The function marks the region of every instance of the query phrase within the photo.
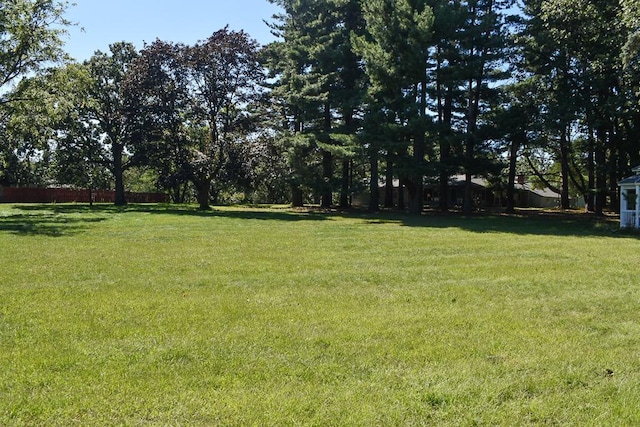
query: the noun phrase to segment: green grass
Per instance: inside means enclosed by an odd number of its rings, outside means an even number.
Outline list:
[[[428,215],[418,218],[394,214],[328,214],[277,209],[220,208],[205,213],[186,207],[157,206],[99,207],[92,210],[80,205],[0,205],[0,425],[362,425],[640,425],[640,322],[639,235],[618,232],[616,224],[569,216],[472,217]]]

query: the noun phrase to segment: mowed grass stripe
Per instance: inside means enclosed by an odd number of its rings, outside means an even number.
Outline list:
[[[640,421],[639,291],[636,271],[640,242],[636,235],[619,233],[613,224],[577,218],[480,216],[472,218],[432,215],[416,218],[395,214],[328,214],[277,209],[218,208],[208,213],[175,206],[132,206],[119,210],[111,207],[0,205],[0,367],[0,424],[5,425],[376,425],[567,424],[571,425],[636,424]]]

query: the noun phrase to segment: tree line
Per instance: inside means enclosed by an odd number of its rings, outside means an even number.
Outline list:
[[[524,0],[517,6],[513,0],[271,0],[282,10],[268,22],[277,40],[261,47],[246,33],[225,28],[192,45],[157,40],[139,49],[123,41],[81,63],[66,58],[62,41],[67,22],[63,16],[68,4],[60,1],[11,0],[0,5],[0,185],[63,184],[116,190],[116,204],[125,204],[125,188],[157,189],[169,193],[174,202],[197,201],[201,208],[228,201],[305,204],[350,207],[354,195],[369,192],[369,209],[395,205],[418,214],[423,209],[426,183],[437,186],[439,209],[451,209],[449,177],[465,174],[463,212],[473,211],[472,176],[486,176],[505,197],[507,210],[513,210],[516,174],[524,174],[559,194],[562,208],[570,208],[570,196],[579,195],[590,212],[618,208],[617,182],[640,162],[640,6],[632,0]],[[394,180],[407,192],[393,201]]]

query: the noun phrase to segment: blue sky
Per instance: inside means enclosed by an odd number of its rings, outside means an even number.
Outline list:
[[[74,0],[75,6],[70,6],[65,17],[79,25],[70,29],[64,48],[71,56],[80,61],[87,59],[97,50],[107,51],[109,44],[120,41],[131,42],[139,48],[143,47],[143,42],[152,42],[157,38],[167,41],[191,44],[204,39],[228,24],[231,30],[243,30],[263,45],[274,40],[263,20],[271,21],[271,16],[280,10],[266,0],[89,0]]]

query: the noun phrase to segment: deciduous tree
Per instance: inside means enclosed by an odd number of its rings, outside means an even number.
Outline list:
[[[98,139],[93,142],[99,145],[95,151],[99,161],[107,167],[113,175],[115,184],[115,205],[126,205],[124,181],[124,172],[139,161],[135,154],[135,144],[139,140],[137,120],[129,114],[128,99],[124,96],[123,87],[130,65],[138,55],[136,48],[130,43],[120,42],[110,45],[110,53],[96,52],[86,63],[91,81],[87,92],[85,121],[94,124],[98,127],[97,135]]]
[[[43,0],[4,0],[0,5],[0,106],[20,99],[20,91],[16,91],[16,84],[23,77],[31,73],[38,72],[42,67],[59,61],[65,58],[65,54],[63,50],[63,37],[66,33],[66,27],[71,23],[63,17],[69,3],[65,1]]]
[[[5,0],[0,3],[0,170],[0,182],[7,184],[17,182],[21,164],[28,159],[24,156],[32,147],[20,146],[20,138],[10,132],[9,123],[12,114],[19,110],[25,111],[24,107],[14,105],[19,101],[27,100],[28,81],[23,78],[38,73],[45,67],[61,61],[65,58],[63,47],[63,40],[69,21],[64,18],[64,14],[69,4],[65,1],[41,0]]]
[[[255,124],[250,107],[259,100],[264,74],[257,57],[258,45],[246,33],[231,31],[225,28],[214,33],[211,37],[192,46],[157,41],[146,47],[132,66],[124,92],[131,101],[129,114],[138,124],[140,132],[139,155],[151,161],[172,189],[178,190],[185,178],[190,180],[196,188],[200,209],[208,209],[212,198],[222,190],[246,177],[246,144]]]

